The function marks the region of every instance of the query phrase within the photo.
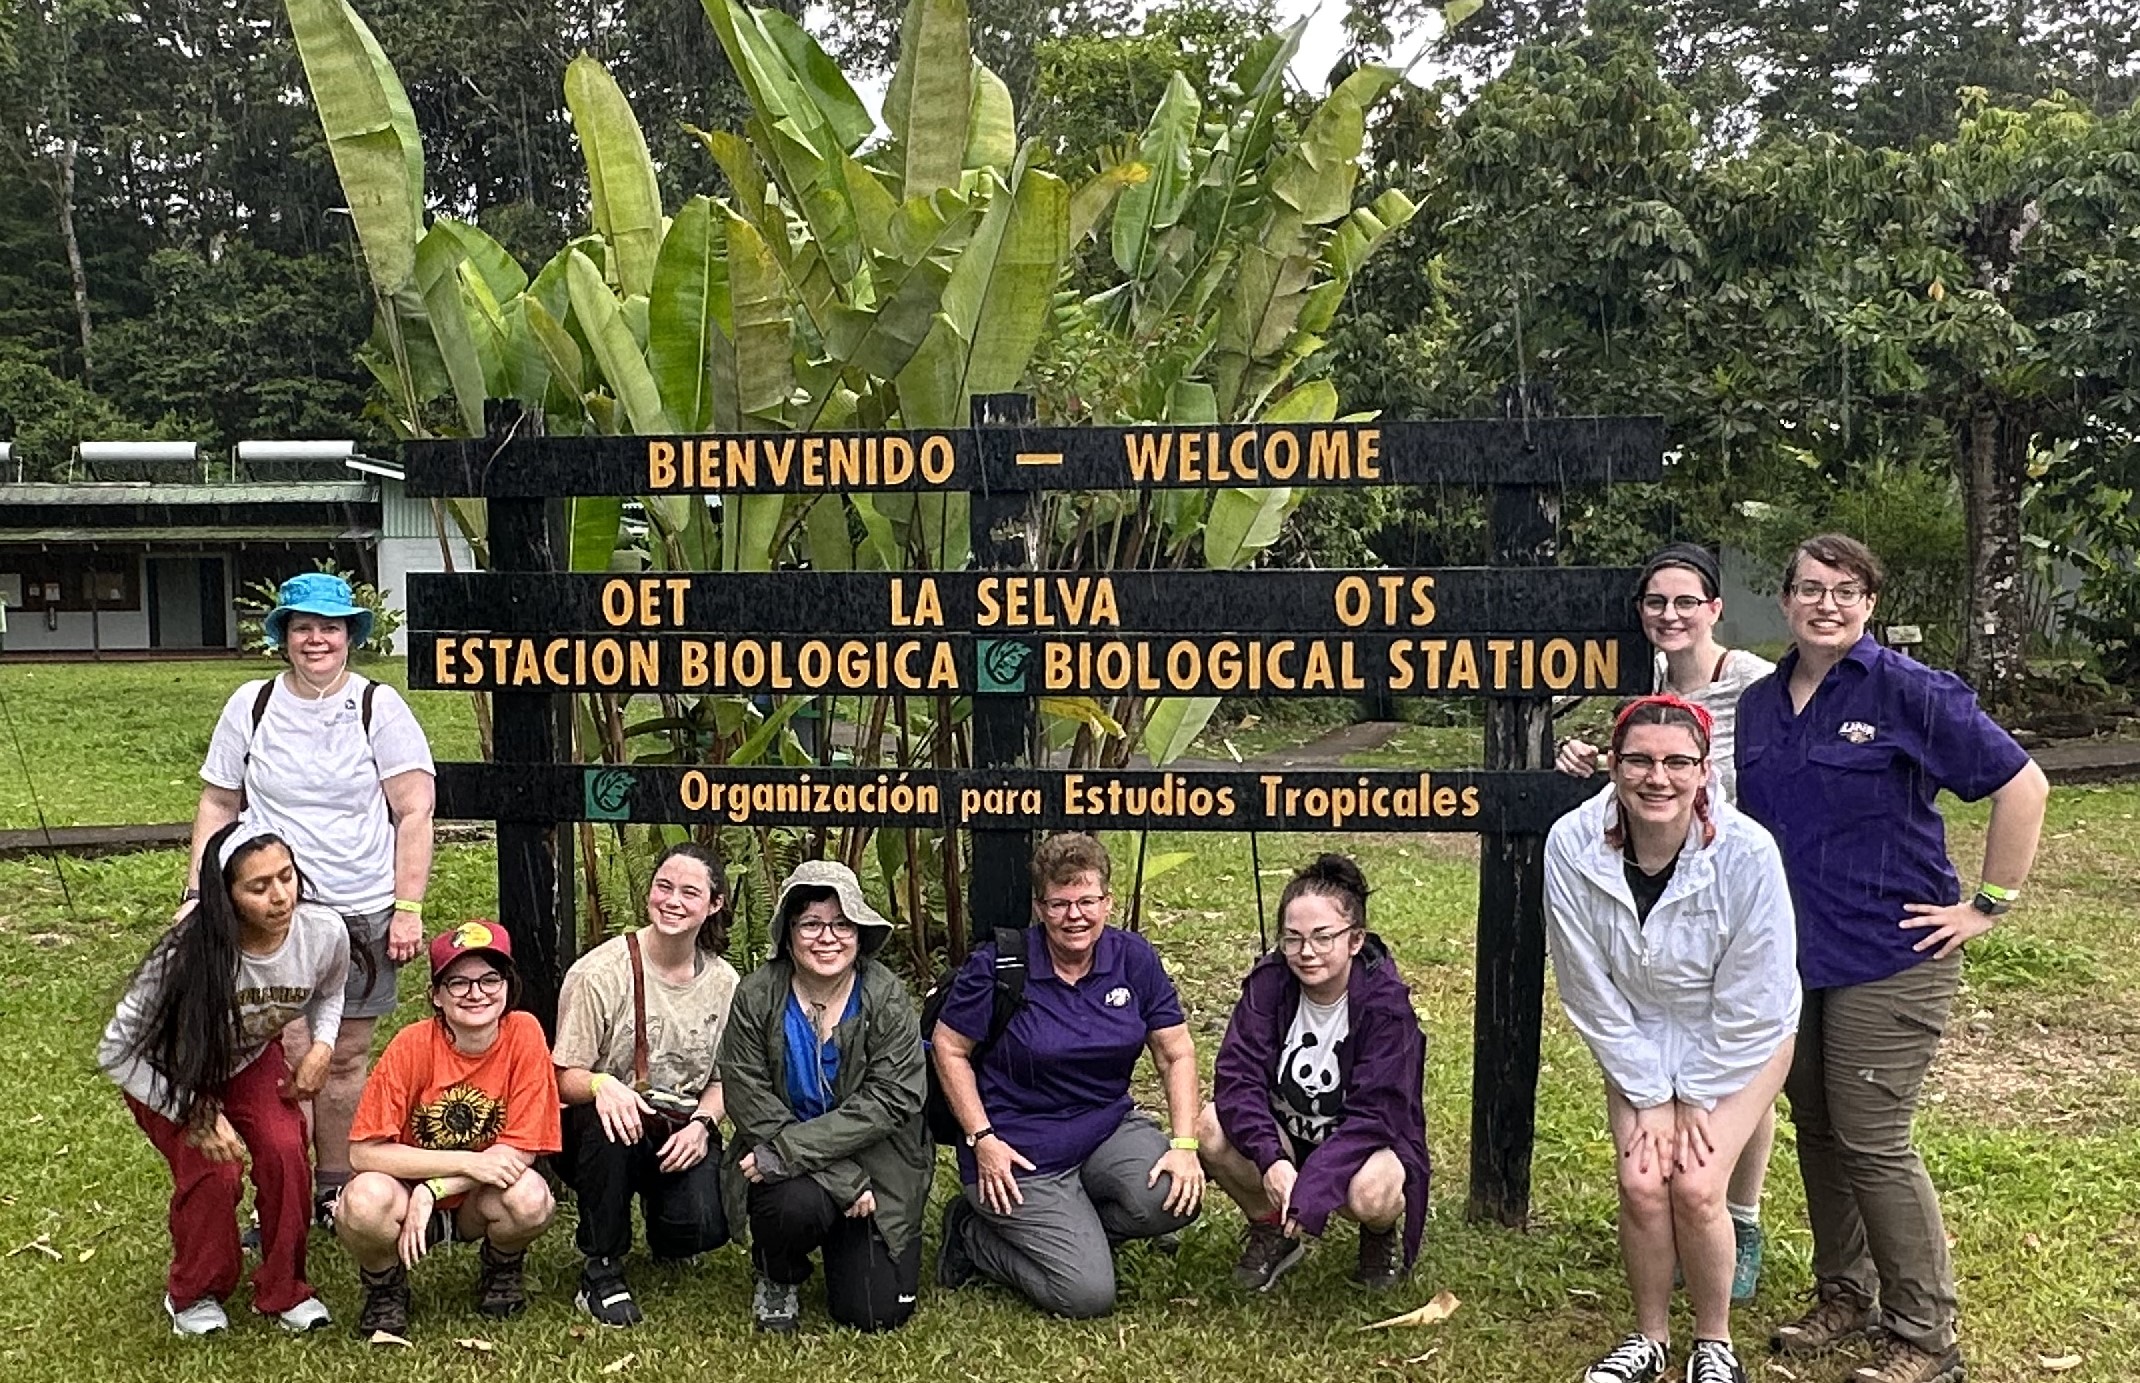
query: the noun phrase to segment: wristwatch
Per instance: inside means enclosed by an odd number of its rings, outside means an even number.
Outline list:
[[[1972,907],[1981,914],[1991,917],[2003,916],[2010,911],[2012,904],[2010,900],[1995,897],[1987,892],[1979,892],[1971,900]]]
[[[965,1145],[970,1149],[976,1148],[981,1140],[994,1136],[993,1126],[986,1126],[964,1136]]]
[[[711,1115],[701,1112],[691,1116],[689,1123],[701,1125],[710,1136],[716,1132],[716,1119]]]

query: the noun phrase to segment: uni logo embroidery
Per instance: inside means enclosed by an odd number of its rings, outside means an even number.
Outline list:
[[[1876,728],[1871,724],[1860,721],[1846,721],[1839,728],[1839,735],[1854,744],[1861,745],[1871,742],[1876,737]]]

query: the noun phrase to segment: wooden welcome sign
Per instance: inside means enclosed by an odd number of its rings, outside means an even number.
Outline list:
[[[1516,1224],[1527,1216],[1544,967],[1542,834],[1591,787],[1547,770],[1554,695],[1631,695],[1650,688],[1650,657],[1630,595],[1635,571],[1555,566],[1558,498],[1565,488],[1661,478],[1663,427],[1654,417],[1043,429],[1022,396],[976,399],[974,427],[943,430],[553,439],[495,406],[486,438],[406,444],[409,493],[488,499],[492,571],[410,577],[411,685],[494,693],[494,762],[439,764],[438,815],[498,822],[500,915],[515,936],[534,1007],[551,1021],[572,899],[558,884],[557,824],[577,820],[756,825],[924,827],[971,832],[970,916],[1023,920],[1032,830],[1468,832],[1482,837],[1474,1048],[1471,1214]],[[1424,570],[1031,571],[1018,520],[1037,491],[1426,484],[1486,489],[1493,567]],[[1485,768],[1475,771],[1047,768],[1034,750],[1034,698],[1117,695],[1467,696],[1487,701]],[[702,495],[898,491],[970,491],[973,568],[958,572],[565,573],[552,500],[579,495]],[[560,693],[972,696],[974,761],[971,767],[892,769],[573,764],[560,751]]]

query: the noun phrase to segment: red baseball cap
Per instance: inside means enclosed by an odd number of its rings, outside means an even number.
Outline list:
[[[434,938],[429,947],[431,975],[435,983],[440,973],[462,956],[471,953],[486,953],[496,958],[509,974],[514,968],[509,934],[499,923],[486,919],[471,919]]]

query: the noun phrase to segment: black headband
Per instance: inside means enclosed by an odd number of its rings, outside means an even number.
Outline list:
[[[1690,543],[1674,543],[1656,552],[1646,561],[1636,584],[1635,595],[1638,600],[1645,592],[1650,579],[1660,570],[1674,567],[1692,570],[1701,581],[1705,596],[1710,599],[1716,599],[1721,590],[1721,571],[1716,557],[1703,547]]]

